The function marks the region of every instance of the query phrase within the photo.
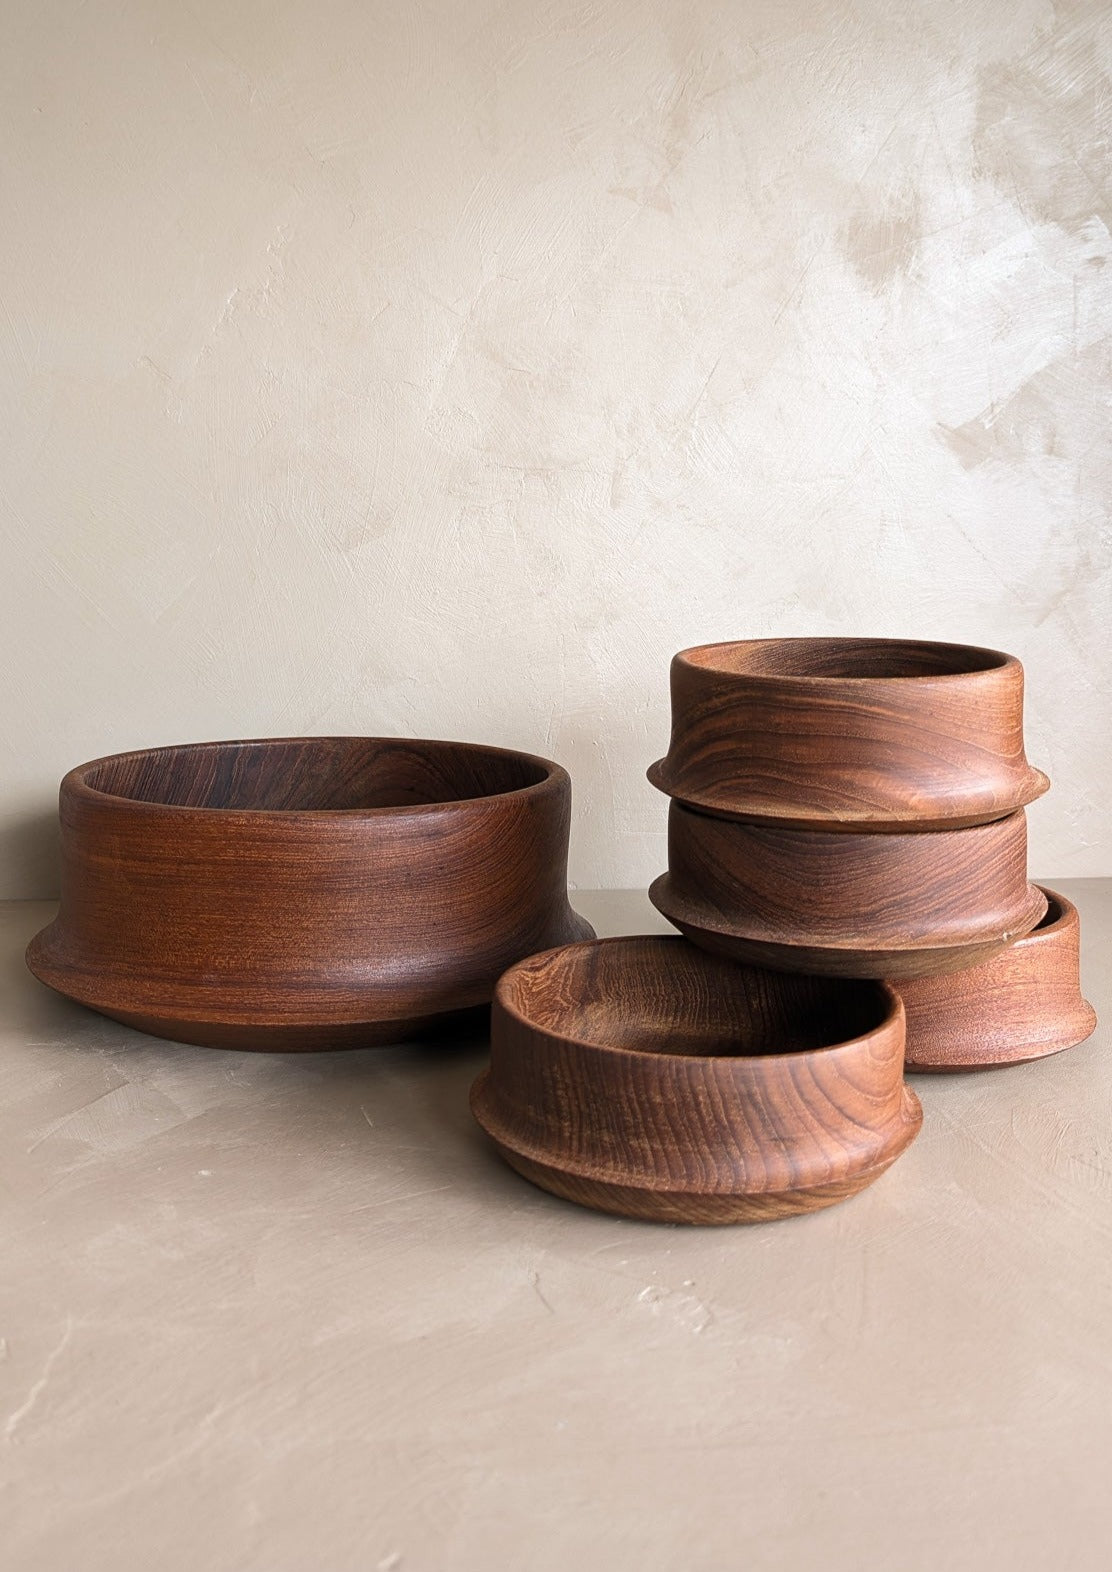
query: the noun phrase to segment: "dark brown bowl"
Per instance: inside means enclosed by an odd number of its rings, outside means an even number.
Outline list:
[[[671,665],[672,731],[668,755],[649,768],[649,780],[663,792],[706,813],[804,828],[855,831],[955,828],[1001,818],[1039,797],[1049,786],[1045,774],[1027,764],[1023,739],[1023,669],[1017,658],[995,651],[955,644],[875,639],[801,638],[752,640],[694,647],[676,655]]]
[[[760,1221],[815,1210],[853,1195],[880,1176],[913,1139],[922,1121],[918,1099],[903,1086],[903,1013],[897,996],[885,984],[772,974],[730,964],[673,937],[636,937],[572,945],[521,961],[500,980],[492,1011],[492,1062],[472,1088],[472,1112],[510,1165],[541,1188],[598,1210],[670,1222],[717,1223]]]
[[[1066,898],[1049,889],[1042,890],[1049,907],[1040,925],[981,965],[944,976],[907,980],[898,984],[907,1014],[907,1068],[935,1072],[974,1070],[1020,1063],[1054,1054],[1087,1040],[1096,1026],[1096,1013],[1082,995],[1079,968],[1080,922],[1077,910]]]
[[[777,969],[854,977],[906,978],[959,969],[979,962],[1035,926],[1046,910],[1046,898],[1026,878],[1026,828],[1023,810],[993,823],[950,831],[873,834],[828,833],[730,821],[694,812],[673,800],[669,816],[669,870],[649,889],[653,904],[693,942],[733,958]]]
[[[593,932],[569,907],[566,884],[571,782],[562,767],[530,755],[455,742],[372,738],[315,738],[216,743],[160,748],[103,758],[69,772],[61,785],[62,897],[58,918],[29,945],[27,963],[40,980],[80,1003],[158,1036],[218,1047],[301,1050],[391,1042],[423,1032],[443,1018],[486,1005],[501,971],[522,956]]]

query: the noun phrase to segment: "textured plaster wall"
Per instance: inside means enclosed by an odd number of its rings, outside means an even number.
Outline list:
[[[1035,872],[1112,874],[1109,495],[1112,368],[1112,9],[1068,0],[622,0],[592,4],[415,0],[6,0],[0,88],[0,527],[3,531],[0,846],[4,894],[47,892],[54,886],[53,790],[67,765],[118,747],[215,736],[358,730],[481,738],[548,752],[571,768],[578,797],[572,875],[579,884],[643,884],[664,865],[664,806],[642,775],[666,742],[668,656],[691,641],[778,632],[894,632],[975,640],[1014,649],[1028,665],[1030,754],[1055,781],[1031,816]]]

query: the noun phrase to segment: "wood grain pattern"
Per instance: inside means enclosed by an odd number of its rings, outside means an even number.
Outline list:
[[[944,976],[903,981],[899,986],[907,1014],[907,1068],[935,1072],[983,1069],[1026,1062],[1078,1045],[1090,1036],[1096,1025],[1096,1013],[1082,995],[1080,979],[1080,920],[1076,908],[1062,895],[1043,888],[1049,906],[1040,926],[979,966]]]
[[[1026,880],[1026,818],[1023,809],[995,823],[949,831],[857,834],[802,830],[725,820],[698,813],[673,800],[669,815],[669,871],[654,882],[649,893],[654,905],[693,942],[733,958],[784,970],[846,976],[903,978],[957,969],[976,963],[1032,928],[1046,911],[1045,896]]]
[[[428,1030],[439,1018],[488,1004],[499,973],[525,954],[593,932],[569,907],[566,884],[571,784],[565,770],[545,760],[503,750],[449,742],[370,738],[316,738],[218,743],[155,749],[101,759],[69,772],[60,789],[63,873],[60,915],[28,947],[28,965],[44,982],[81,1003],[154,1034],[219,1047],[302,1050],[394,1041]]]
[[[472,1088],[472,1111],[508,1162],[531,1181],[565,1198],[606,1211],[666,1221],[703,1222],[757,1221],[818,1209],[855,1193],[878,1177],[914,1138],[922,1119],[918,1101],[902,1084],[904,1016],[897,996],[885,984],[769,974],[721,960],[673,937],[638,937],[572,945],[518,963],[499,982],[492,1014],[492,1062]]]
[[[699,646],[676,654],[671,665],[672,729],[668,754],[647,771],[652,784],[678,800],[717,816],[836,831],[953,828],[994,820],[1028,804],[1048,788],[1047,778],[1026,761],[1023,738],[1023,671],[1018,659],[998,652],[960,645],[872,639],[768,639]]]

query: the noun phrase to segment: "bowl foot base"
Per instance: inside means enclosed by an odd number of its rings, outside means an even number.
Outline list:
[[[916,1057],[910,1032],[905,1068],[907,1073],[922,1074],[968,1073],[1029,1063],[1064,1052],[1083,1043],[1092,1035],[1097,1023],[1096,1013],[1087,1005],[1086,1011],[1067,1023],[1063,1023],[1060,1031],[1040,1042],[1016,1041],[999,1044],[983,1043],[924,1044],[921,1050],[922,1057]]]
[[[242,1051],[282,1053],[320,1052],[384,1046],[419,1040],[484,1037],[489,1031],[489,1006],[483,1005],[472,1009],[384,1022],[365,1022],[311,1025],[249,1024],[198,1021],[106,1009],[97,1012],[154,1037],[202,1047]]]
[[[923,1118],[918,1097],[905,1087],[903,1116],[880,1160],[842,1179],[814,1186],[759,1193],[699,1193],[659,1190],[584,1177],[516,1151],[486,1130],[499,1154],[521,1177],[556,1196],[604,1213],[647,1221],[717,1225],[766,1222],[820,1210],[856,1195],[884,1174],[917,1135]],[[482,1108],[475,1108],[480,1124]]]
[[[897,983],[904,978],[942,975],[980,964],[1004,950],[1011,940],[1000,937],[960,947],[940,947],[905,950],[855,951],[802,944],[788,945],[707,930],[663,912],[689,941],[712,953],[767,970],[846,978],[883,978]]]

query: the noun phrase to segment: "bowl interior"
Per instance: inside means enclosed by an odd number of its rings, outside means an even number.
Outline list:
[[[881,1026],[895,1007],[882,983],[771,973],[725,961],[679,939],[649,937],[572,945],[531,959],[510,970],[498,987],[499,1002],[530,1024],[563,1037],[601,1047],[694,1056],[747,1056],[813,1051],[859,1037]]]
[[[501,794],[540,784],[549,771],[536,760],[509,752],[456,743],[365,738],[318,738],[314,739],[232,742],[160,748],[115,756],[89,766],[82,773],[83,784],[96,791],[129,800],[193,808],[262,811],[352,811],[461,801]]]
[[[828,679],[899,679],[959,675],[998,668],[1006,664],[1009,658],[999,652],[968,646],[920,641],[838,638],[795,639],[742,641],[738,643],[704,646],[684,653],[690,664],[735,675]]]

